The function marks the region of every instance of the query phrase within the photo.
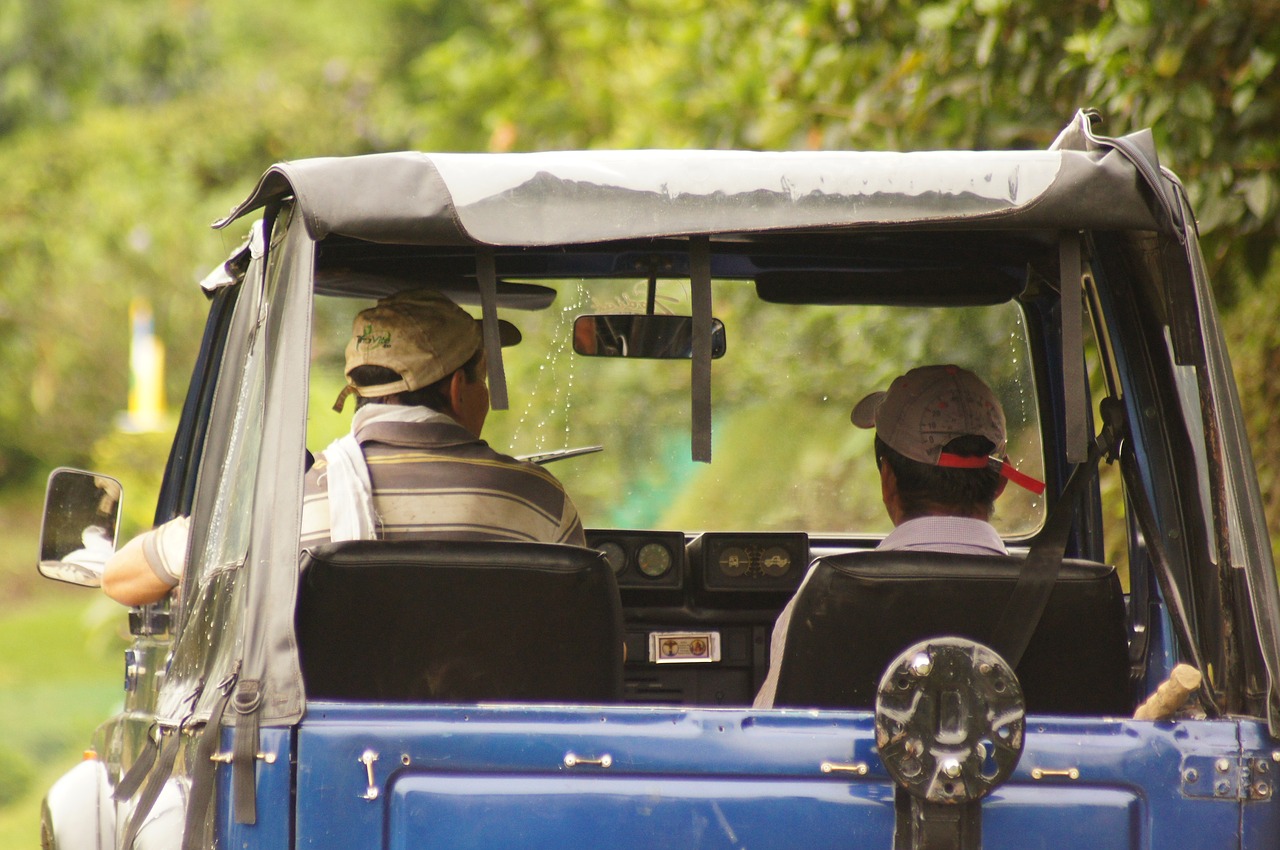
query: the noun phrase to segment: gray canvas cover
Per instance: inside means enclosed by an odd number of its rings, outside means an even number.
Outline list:
[[[654,151],[505,154],[430,154],[409,152],[285,162],[269,168],[248,198],[214,226],[223,227],[255,210],[288,202],[293,210],[286,275],[310,275],[312,261],[301,243],[335,234],[381,243],[474,246],[541,246],[636,238],[750,234],[755,232],[940,224],[951,228],[1157,231],[1182,243],[1195,237],[1175,179],[1162,173],[1147,131],[1115,141],[1094,136],[1082,112],[1048,151],[872,153]],[[260,482],[259,503],[274,506],[255,532],[248,560],[245,650],[242,679],[258,683],[260,722],[273,725],[291,724],[301,718],[304,702],[293,637],[293,574],[272,577],[268,564],[292,563],[294,543],[281,537],[296,526],[296,517],[281,518],[282,505],[299,502],[298,487],[279,483],[297,478],[296,451],[281,438],[299,436],[305,399],[268,400],[273,437],[263,446],[263,471],[277,482]],[[1270,563],[1254,545],[1248,565],[1264,651],[1273,682],[1280,663]],[[310,280],[285,285],[290,311],[307,312]],[[1233,497],[1257,507],[1256,483],[1233,481]],[[304,322],[284,324],[289,344],[306,345]],[[1220,414],[1233,444],[1241,437],[1238,414]],[[272,374],[274,388],[292,384],[282,370]],[[288,369],[305,376],[300,359]]]

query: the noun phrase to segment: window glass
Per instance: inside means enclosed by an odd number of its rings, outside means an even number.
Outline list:
[[[234,415],[225,453],[218,471],[219,481],[215,505],[210,513],[204,555],[199,561],[206,576],[220,569],[237,566],[243,562],[247,553],[253,515],[252,506],[261,445],[266,379],[266,358],[267,336],[264,331],[271,294],[274,290],[279,270],[274,264],[268,270],[265,292],[251,280],[246,280],[243,286],[255,288],[244,293],[236,310],[251,310],[253,326],[242,372],[235,369],[224,369],[218,393],[234,394]]]
[[[483,436],[498,449],[518,456],[599,444],[603,451],[551,463],[548,468],[563,481],[589,527],[707,530],[798,530],[831,535],[884,535],[891,527],[881,502],[870,434],[849,423],[853,404],[915,365],[951,362],[973,370],[993,387],[1007,411],[1010,461],[1033,477],[1044,479],[1037,397],[1023,313],[1016,304],[946,309],[768,304],[759,300],[752,285],[734,280],[713,283],[713,313],[726,324],[727,352],[712,365],[713,461],[695,464],[690,457],[690,361],[621,359],[575,355],[572,348],[573,319],[587,313],[645,312],[646,281],[539,281],[559,292],[552,307],[536,312],[501,311],[522,330],[523,343],[504,350],[511,410],[490,412]],[[309,447],[316,452],[348,427],[353,404],[340,416],[329,410],[342,384],[342,352],[354,314],[369,301],[319,299],[316,316]],[[997,503],[996,526],[1009,538],[1033,534],[1043,521],[1043,499],[1011,485]],[[687,283],[663,281],[658,284],[655,312],[691,315]]]

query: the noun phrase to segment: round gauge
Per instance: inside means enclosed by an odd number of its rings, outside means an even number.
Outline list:
[[[640,571],[645,575],[651,578],[657,578],[667,573],[673,565],[673,559],[671,551],[662,543],[652,542],[646,544],[640,548],[637,554],[637,561]]]
[[[601,544],[597,547],[598,551],[602,552],[615,574],[620,574],[626,568],[626,553],[622,546],[615,542],[609,541]]]
[[[748,554],[743,548],[731,546],[722,550],[719,557],[719,566],[722,573],[729,576],[741,576],[746,570],[750,563],[750,558]]]
[[[760,562],[766,575],[773,576],[781,576],[786,574],[791,566],[791,557],[785,548],[775,546],[765,547],[761,554]]]

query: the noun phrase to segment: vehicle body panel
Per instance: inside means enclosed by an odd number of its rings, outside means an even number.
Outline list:
[[[514,843],[530,847],[564,846],[570,837],[589,846],[795,847],[891,846],[895,822],[893,783],[876,756],[870,718],[867,714],[701,710],[473,706],[370,709],[322,703],[301,724],[298,736],[298,847],[482,847]],[[1184,771],[1238,750],[1238,729],[1256,724],[1193,722],[1154,724],[1122,720],[1037,717],[1017,774],[983,805],[983,847],[1224,847],[1223,837],[1236,834],[1242,809],[1265,808],[1231,795],[1196,794],[1183,779]],[[371,795],[361,754],[374,752],[375,795]],[[608,768],[587,763],[607,753],[612,759]],[[583,759],[576,767],[565,764],[569,752]]]

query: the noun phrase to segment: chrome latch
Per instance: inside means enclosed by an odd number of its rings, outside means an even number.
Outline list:
[[[869,771],[868,765],[864,762],[848,763],[838,763],[825,761],[820,764],[820,770],[823,774],[842,773],[851,773],[860,776],[866,776]]]
[[[231,764],[234,758],[233,753],[229,752],[213,753],[208,757],[211,762],[223,764]],[[275,763],[277,759],[276,753],[271,752],[257,752],[256,759],[262,761],[266,764],[270,765]]]
[[[563,758],[563,762],[566,767],[571,768],[579,766],[595,766],[607,769],[612,766],[613,760],[611,754],[605,753],[598,758],[579,756],[572,752],[568,752]]]
[[[379,790],[376,784],[373,765],[379,758],[378,753],[371,750],[365,750],[358,759],[359,763],[363,764],[366,770],[367,778],[367,790],[362,794],[357,796],[361,799],[371,801],[376,800],[379,795]]]

